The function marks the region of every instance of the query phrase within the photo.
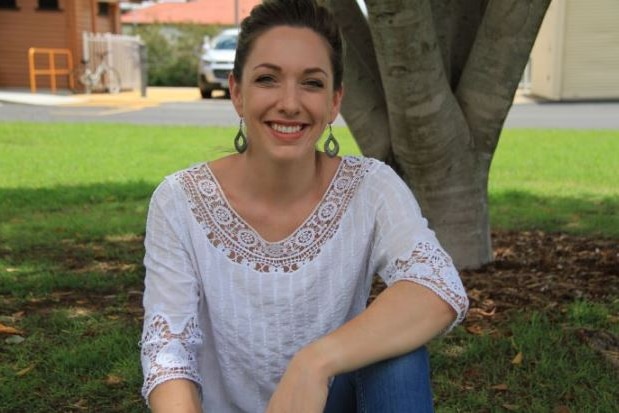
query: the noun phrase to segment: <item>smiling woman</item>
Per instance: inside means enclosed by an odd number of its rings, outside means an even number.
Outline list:
[[[282,26],[270,29],[256,40],[251,53],[245,62],[244,69],[238,83],[232,75],[230,81],[233,102],[237,112],[245,121],[250,142],[247,154],[249,158],[257,156],[270,158],[273,162],[288,160],[313,162],[315,145],[326,126],[334,121],[338,113],[342,96],[341,85],[335,89],[328,51],[321,37],[311,29]],[[337,162],[331,161],[332,166]]]
[[[360,157],[337,157],[337,145],[329,127],[338,114],[343,96],[341,39],[331,14],[312,0],[264,0],[241,25],[233,72],[229,77],[232,102],[242,124],[234,140],[238,153],[171,174],[156,190],[151,200],[146,233],[145,319],[142,343],[143,393],[154,411],[277,412],[352,412],[359,411],[378,412],[433,411],[426,342],[463,319],[469,302],[452,262],[429,229],[410,190],[390,168],[377,160]],[[373,275],[377,274],[390,286],[366,309]],[[330,130],[324,153],[315,148],[326,128]]]

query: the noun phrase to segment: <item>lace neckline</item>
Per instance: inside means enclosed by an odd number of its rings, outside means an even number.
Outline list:
[[[339,163],[337,168],[326,189],[319,200],[310,213],[290,234],[279,240],[275,241],[268,241],[250,224],[239,214],[229,201],[219,181],[206,161],[203,165],[216,187],[218,195],[234,217],[238,221],[249,230],[253,232],[256,238],[262,243],[271,245],[284,244],[297,234],[307,223],[325,200],[339,174],[341,171],[343,162],[343,158]]]
[[[325,243],[336,233],[347,207],[364,175],[376,161],[371,159],[356,157],[344,157],[321,200],[302,224],[287,237],[280,241],[270,242],[265,240],[231,207],[214,175],[206,163],[201,164],[177,174],[176,178],[187,195],[187,201],[193,215],[211,244],[226,255],[228,259],[235,263],[247,265],[257,272],[293,272],[316,257]]]

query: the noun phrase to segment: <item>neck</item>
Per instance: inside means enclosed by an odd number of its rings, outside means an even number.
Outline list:
[[[321,187],[322,178],[321,159],[320,154],[316,153],[311,156],[298,160],[277,162],[260,160],[253,156],[245,156],[243,160],[243,167],[246,186],[246,190],[256,198],[269,200],[274,203],[286,203],[308,194]]]

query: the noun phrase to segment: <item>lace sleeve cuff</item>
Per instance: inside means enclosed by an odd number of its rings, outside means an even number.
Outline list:
[[[182,330],[176,334],[170,321],[162,314],[158,313],[153,315],[145,325],[143,336],[140,343],[141,349],[141,358],[144,377],[144,383],[142,389],[142,394],[148,404],[149,393],[158,385],[166,381],[174,379],[187,379],[193,381],[201,387],[203,383],[198,371],[197,353],[202,343],[202,335],[195,316],[188,317],[181,325]]]
[[[404,280],[415,282],[430,289],[453,308],[458,316],[454,321],[442,334],[446,334],[464,319],[468,308],[468,298],[457,271],[454,266],[450,257],[436,244],[426,241],[415,244],[411,254],[403,259],[397,259],[388,266],[382,276],[388,287],[397,281]]]

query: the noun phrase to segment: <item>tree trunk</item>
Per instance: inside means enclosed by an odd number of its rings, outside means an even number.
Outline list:
[[[487,190],[489,169],[499,136],[536,35],[550,0],[433,0],[366,0],[368,20],[364,18],[354,0],[324,0],[332,9],[341,25],[347,45],[344,77],[345,93],[342,113],[364,154],[384,160],[394,167],[412,189],[438,238],[460,268],[476,268],[492,260]]]

